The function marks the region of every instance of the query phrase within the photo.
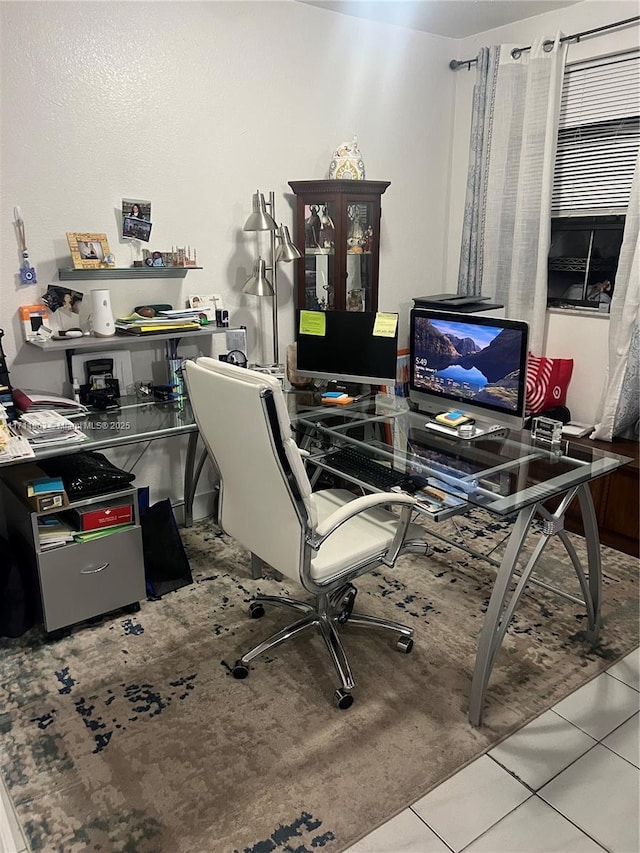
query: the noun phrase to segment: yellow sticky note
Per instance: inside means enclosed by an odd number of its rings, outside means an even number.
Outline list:
[[[397,321],[398,319],[397,314],[391,313],[378,312],[375,319],[373,331],[373,336],[390,337],[394,337],[396,333]]]
[[[299,333],[301,334],[320,336],[324,337],[326,333],[326,316],[324,312],[319,311],[300,310]]]

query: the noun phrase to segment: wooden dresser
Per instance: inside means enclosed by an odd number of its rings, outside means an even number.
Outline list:
[[[592,482],[590,486],[597,516],[600,538],[602,544],[634,556],[639,556],[639,519],[640,515],[639,494],[639,443],[631,440],[618,440],[611,442],[597,441],[585,438],[572,440],[577,443],[630,457],[634,460],[613,473]],[[582,534],[583,532],[577,501],[574,501],[565,518],[565,525],[568,530]]]

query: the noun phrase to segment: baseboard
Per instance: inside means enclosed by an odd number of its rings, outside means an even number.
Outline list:
[[[193,508],[193,518],[194,522],[212,517],[214,513],[217,496],[217,490],[210,491],[196,494],[194,499]],[[173,506],[174,514],[178,525],[184,526],[184,501],[177,501]]]

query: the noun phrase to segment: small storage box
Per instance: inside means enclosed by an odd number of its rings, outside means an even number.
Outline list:
[[[98,506],[92,505],[73,509],[68,511],[67,516],[72,524],[79,530],[84,532],[91,531],[122,524],[133,523],[133,508],[131,503],[114,503]]]

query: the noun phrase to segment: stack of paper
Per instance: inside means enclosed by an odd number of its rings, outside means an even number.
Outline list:
[[[347,405],[355,401],[356,399],[343,392],[326,392],[322,394],[321,401],[323,404],[334,405]]]
[[[0,418],[0,462],[7,462],[15,459],[32,457],[35,455],[33,449],[26,439],[21,436],[15,434],[7,423],[5,419]]]
[[[163,333],[179,331],[197,330],[201,328],[200,323],[191,316],[185,317],[176,317],[161,315],[150,318],[135,313],[115,320],[115,325],[117,332],[128,334],[144,334]]]
[[[16,427],[24,438],[26,438],[33,447],[42,447],[54,444],[89,440],[87,436],[77,428],[73,422],[57,412],[50,410],[24,413],[16,423]]]
[[[40,548],[42,551],[51,549],[68,543],[74,541],[74,532],[70,526],[56,516],[42,516],[38,522],[38,533]]]
[[[27,483],[27,496],[30,497],[40,495],[64,492],[64,485],[61,477],[42,477],[31,481]]]
[[[87,407],[70,398],[44,392],[28,391],[24,391],[14,388],[12,392],[15,405],[18,411],[22,413],[29,412],[35,412],[44,410],[60,412],[66,414],[84,413],[88,411]]]

